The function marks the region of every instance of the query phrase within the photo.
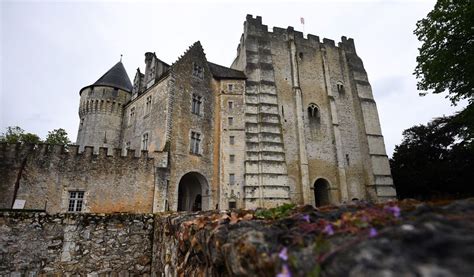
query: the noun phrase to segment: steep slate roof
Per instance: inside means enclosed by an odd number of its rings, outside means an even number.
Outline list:
[[[208,61],[208,65],[210,70],[212,74],[215,79],[246,79],[244,72],[236,70],[219,65],[209,62]]]
[[[93,84],[92,86],[97,86],[101,85],[114,87],[122,89],[131,93],[133,86],[123,65],[122,62],[118,62]]]

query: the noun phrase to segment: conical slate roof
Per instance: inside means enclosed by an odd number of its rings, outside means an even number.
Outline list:
[[[122,89],[131,93],[133,86],[123,65],[121,61],[116,64],[110,69],[91,86],[98,86],[100,85],[109,86]]]

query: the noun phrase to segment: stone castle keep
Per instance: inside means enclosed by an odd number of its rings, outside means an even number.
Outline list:
[[[138,68],[132,83],[120,61],[93,84],[81,89],[79,109],[80,124],[76,144],[65,149],[59,146],[0,145],[0,208],[10,208],[14,203],[26,209],[44,209],[50,213],[82,211],[100,213],[123,212],[143,213],[173,210],[205,210],[214,209],[272,207],[286,203],[322,205],[360,199],[382,201],[395,198],[396,193],[394,189],[375,102],[361,58],[357,56],[353,40],[343,37],[339,43],[312,35],[306,36],[290,27],[269,30],[260,17],[248,15],[235,59],[230,68],[208,62],[200,43],[196,42],[174,63],[170,65],[162,61],[152,52],[145,53],[145,66],[143,74]]]

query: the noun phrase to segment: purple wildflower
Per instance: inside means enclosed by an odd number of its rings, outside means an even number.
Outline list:
[[[305,215],[302,216],[302,219],[309,223],[310,221],[310,216],[305,214]]]
[[[288,260],[287,249],[285,246],[280,252],[279,255],[280,259],[285,260],[283,261],[287,261]]]
[[[324,229],[323,232],[329,235],[333,235],[334,233],[334,232],[333,228],[331,224],[327,224]]]
[[[369,238],[370,236],[371,238],[377,236],[378,234],[377,230],[374,228],[370,228],[369,234]]]
[[[291,277],[291,273],[287,264],[283,264],[282,267],[282,271],[279,273],[278,273],[276,277]]]
[[[392,206],[386,207],[386,209],[387,211],[393,214],[393,216],[397,218],[400,217],[400,211],[401,211],[399,207],[395,205],[396,206]]]

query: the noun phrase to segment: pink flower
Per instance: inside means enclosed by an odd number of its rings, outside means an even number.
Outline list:
[[[400,217],[400,211],[401,211],[399,207],[395,205],[396,206],[389,206],[384,209],[393,214],[393,216],[397,218]]]
[[[374,228],[370,228],[369,234],[369,238],[370,236],[371,238],[377,236],[378,234],[377,230]]]
[[[327,224],[329,225],[326,225],[323,231],[325,233],[329,235],[333,235],[334,233],[334,231],[331,224]]]
[[[304,215],[303,214],[302,219],[309,223],[310,221],[310,216],[308,215]]]
[[[287,264],[283,264],[282,267],[282,271],[279,273],[278,273],[276,277],[291,277],[291,273]]]
[[[285,246],[279,253],[280,260],[281,259],[285,261],[287,261],[288,260],[287,249]]]

